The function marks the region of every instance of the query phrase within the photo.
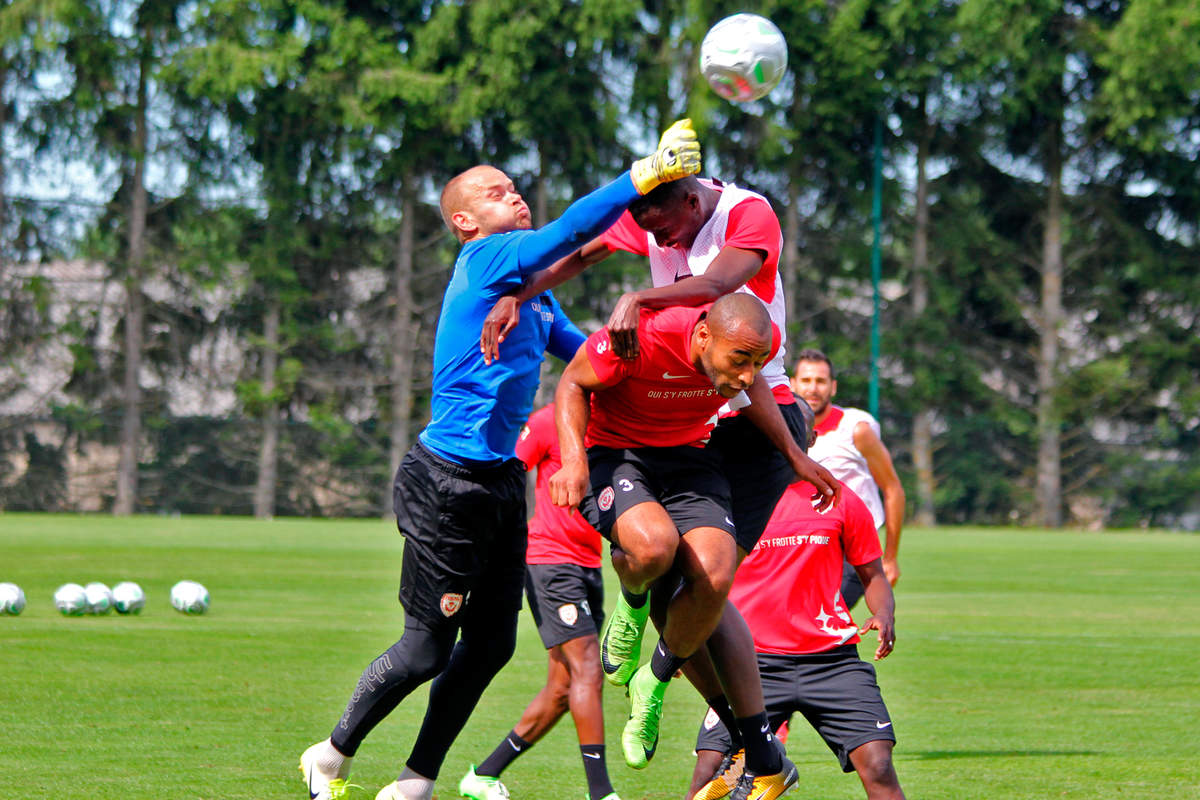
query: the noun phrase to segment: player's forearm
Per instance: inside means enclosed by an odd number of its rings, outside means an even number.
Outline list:
[[[526,274],[547,268],[555,261],[566,256],[612,226],[632,201],[640,196],[635,188],[629,173],[625,172],[615,180],[572,203],[560,217],[522,240],[518,258],[521,271]]]
[[[897,487],[889,491],[884,492],[885,530],[885,544],[884,557],[890,560],[894,560],[898,557],[898,553],[905,510],[905,496],[902,488]]]
[[[564,374],[555,392],[555,420],[559,443],[561,461],[563,465],[586,463],[586,450],[584,444],[584,437],[589,416],[588,392]]]
[[[641,308],[656,309],[678,306],[694,307],[713,302],[722,296],[735,290],[738,286],[727,287],[721,282],[712,280],[706,276],[692,276],[669,285],[636,291],[630,294]]]
[[[585,269],[604,259],[612,252],[603,247],[585,247],[576,250],[544,269],[533,273],[525,278],[520,289],[515,296],[518,301],[523,303],[545,292],[553,289],[581,273]]]
[[[885,617],[889,620],[894,620],[895,609],[894,593],[885,573],[881,569],[872,573],[868,580],[864,582],[864,599],[870,612],[877,617]]]

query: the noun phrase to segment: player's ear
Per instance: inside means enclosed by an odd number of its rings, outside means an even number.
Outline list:
[[[450,218],[452,223],[458,232],[458,238],[463,241],[478,232],[478,225],[469,211],[461,210],[452,213]]]
[[[837,380],[833,379],[831,382],[831,389],[830,398],[835,397],[837,390]]]

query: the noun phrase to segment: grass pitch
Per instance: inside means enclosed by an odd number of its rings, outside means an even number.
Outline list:
[[[345,521],[132,518],[2,514],[0,518],[0,578],[23,586],[29,605],[20,617],[0,617],[0,783],[16,796],[36,798],[303,798],[296,762],[304,747],[328,734],[365,664],[399,637],[402,616],[395,598],[402,542],[389,523]],[[1180,534],[1051,532],[1007,529],[905,530],[898,608],[898,650],[877,668],[898,736],[896,764],[908,797],[916,799],[1200,798],[1196,724],[1200,709],[1200,537]],[[643,773],[624,767],[618,741],[626,700],[618,690],[605,689],[610,771],[623,800],[680,798],[690,775],[692,742],[703,704],[682,681],[671,688],[658,755]],[[457,797],[457,781],[469,762],[478,763],[511,727],[544,679],[545,654],[527,613],[523,612],[517,654],[493,684],[450,754],[437,787],[441,800]],[[570,717],[504,774],[515,798],[583,798],[586,788]],[[398,773],[423,714],[426,692],[420,688],[374,731],[360,751],[352,778],[366,800]],[[787,746],[802,775],[790,797],[836,800],[864,797],[856,776],[842,774],[824,745],[799,717]],[[52,592],[64,582],[137,580],[148,594],[142,615],[64,618],[53,609]],[[188,618],[169,608],[168,588],[183,577],[204,582],[214,598],[209,615]]]

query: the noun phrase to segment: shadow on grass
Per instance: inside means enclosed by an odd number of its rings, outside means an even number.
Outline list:
[[[897,751],[898,759],[911,758],[922,760],[932,760],[970,758],[1028,757],[1098,756],[1102,754],[1098,751],[1084,750],[938,750],[934,751]]]

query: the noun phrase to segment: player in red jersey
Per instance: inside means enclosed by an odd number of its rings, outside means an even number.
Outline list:
[[[613,560],[628,605],[642,610],[642,627],[649,611],[646,596],[652,584],[675,568],[683,583],[672,582],[659,640],[651,660],[627,678],[633,711],[621,737],[627,764],[643,768],[656,750],[662,699],[671,676],[706,642],[722,615],[738,559],[728,486],[718,454],[705,445],[723,403],[750,400],[744,414],[791,455],[799,451],[766,384],[754,378],[776,350],[775,329],[762,303],[748,294],[730,294],[719,299],[709,309],[680,307],[642,313],[638,333],[641,346],[637,358],[623,359],[614,354],[607,330],[594,334],[566,368],[556,393],[557,421],[564,467],[551,479],[551,496],[560,505],[579,506],[588,520],[614,543]],[[736,718],[747,744],[747,770],[783,790],[795,782],[795,767],[774,748],[762,711]],[[716,653],[715,660],[726,685],[758,685],[753,659],[746,674],[722,669],[737,662]],[[749,705],[762,706],[761,695]],[[735,703],[735,713],[747,704]]]
[[[499,800],[509,795],[499,778],[504,769],[544,736],[569,709],[574,720],[588,785],[588,796],[600,800],[620,800],[612,786],[606,766],[598,632],[603,620],[603,584],[600,566],[601,536],[576,510],[555,505],[549,495],[549,480],[561,467],[552,403],[531,415],[518,440],[515,453],[528,470],[537,470],[534,517],[528,522],[526,597],[550,661],[546,684],[526,708],[517,724],[479,767],[472,766],[460,782],[459,794],[474,800]]]
[[[873,666],[859,658],[856,646],[860,636],[873,628],[880,638],[873,657],[878,661],[891,653],[895,644],[894,597],[882,564],[881,553],[871,513],[853,491],[843,491],[841,504],[822,515],[809,502],[811,487],[801,481],[791,485],[776,508],[757,546],[741,564],[728,599],[740,610],[753,631],[770,728],[777,729],[799,710],[826,741],[846,772],[857,771],[870,800],[900,800],[904,797],[891,759],[895,738],[891,719],[881,697]],[[719,717],[711,710],[702,724],[697,744],[697,762],[687,800],[717,800],[733,791],[742,760]],[[860,627],[856,626],[840,594],[843,559],[854,565],[864,584],[866,602],[873,615]]]

